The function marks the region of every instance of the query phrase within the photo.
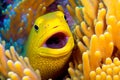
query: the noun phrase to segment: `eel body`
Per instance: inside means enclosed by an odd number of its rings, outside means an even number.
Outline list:
[[[57,76],[55,75],[61,75],[65,66],[65,65],[69,59],[70,56],[73,48],[74,46],[74,42],[72,34],[62,12],[58,11],[54,12],[52,12],[39,17],[35,22],[30,33],[27,43],[25,48],[26,54],[30,61],[30,63],[35,70],[38,69],[39,69],[43,80],[50,78],[53,78]]]

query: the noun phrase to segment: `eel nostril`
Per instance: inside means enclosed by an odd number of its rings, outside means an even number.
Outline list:
[[[59,26],[55,26],[52,28],[57,28]]]

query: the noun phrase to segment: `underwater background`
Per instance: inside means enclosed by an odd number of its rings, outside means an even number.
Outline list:
[[[120,54],[120,1],[118,0],[0,0],[0,55],[0,76],[1,80],[46,80],[46,78],[50,80],[59,80],[57,79],[64,80],[119,80],[120,78],[120,60],[119,62]],[[69,27],[74,39],[74,48],[72,48],[72,51],[70,55],[70,58],[65,62],[66,64],[62,74],[58,75],[57,74],[48,78],[49,77],[40,73],[43,73],[38,70],[39,69],[34,69],[34,68],[31,63],[31,59],[24,53],[24,48],[30,34],[30,32],[34,24],[36,19],[40,16],[42,16],[48,13],[54,12],[56,11],[60,11],[64,13],[66,17],[66,22],[68,23]],[[42,65],[38,67],[42,68]],[[55,65],[53,64],[52,68]],[[48,73],[47,70],[46,73]],[[49,67],[48,70],[49,72]]]

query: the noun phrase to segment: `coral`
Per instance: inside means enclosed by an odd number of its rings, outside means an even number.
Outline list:
[[[120,40],[120,36],[119,38],[120,34],[119,36],[120,28],[119,30],[120,23],[119,19],[120,21],[120,13],[119,15],[120,10],[119,5],[120,7],[120,1],[117,0],[113,1],[109,1],[108,3],[108,0],[104,0],[104,4],[106,5],[108,12],[107,10],[106,19],[106,24],[108,25],[107,28],[108,26],[108,31],[112,34],[113,40],[114,43],[116,47],[120,50],[120,44],[119,46]],[[111,4],[112,2],[112,6]]]
[[[38,0],[36,3],[36,0],[28,1],[30,0],[23,0],[21,1],[17,0],[15,1],[14,2],[14,3],[9,5],[8,8],[3,11],[4,12],[2,13],[7,15],[7,18],[5,18],[3,24],[4,22],[4,26],[5,27],[1,28],[0,32],[1,31],[3,37],[8,40],[11,38],[15,41],[16,40],[19,38],[24,38],[25,35],[26,37],[29,33],[35,19],[39,16],[44,14],[46,10],[46,6],[47,8],[52,2],[53,4],[54,0],[49,0],[51,1],[47,0],[43,1],[44,0]]]
[[[71,78],[66,78],[66,80],[84,80],[85,78],[83,74],[83,67],[82,66],[84,65],[80,64],[78,65],[76,69],[75,70],[72,63],[69,63],[69,66],[68,71],[70,75]]]
[[[120,61],[116,56],[113,60],[112,62],[111,58],[106,58],[104,65],[103,63],[101,67],[97,67],[94,71],[90,71],[88,75],[90,78],[90,80],[119,80],[120,78],[119,79],[120,72],[120,68],[119,70],[120,65]],[[70,74],[71,78],[66,78],[66,80],[87,80],[89,79],[85,79],[85,77],[82,72],[84,72],[82,68],[82,64],[79,64],[77,69],[74,69],[71,65],[68,70]]]
[[[11,1],[5,10],[1,10],[4,17],[3,21],[0,24],[0,37],[1,35],[4,40],[5,40],[6,44],[5,48],[7,49],[12,45],[13,45],[18,53],[21,53],[23,51],[23,47],[31,29],[36,18],[46,13],[46,8],[47,10],[48,6],[54,2],[54,0],[48,1],[50,0],[37,0],[39,1],[33,0],[32,1],[26,0],[14,0],[16,1]],[[7,0],[6,2],[8,2]]]
[[[116,1],[110,0],[112,1],[106,0],[100,0],[96,1],[90,0],[80,0],[82,1],[69,0],[69,4],[66,6],[69,12],[73,18],[75,22],[74,26],[75,26],[73,33],[75,39],[75,43],[78,45],[75,47],[78,47],[79,51],[72,51],[74,52],[72,56],[74,56],[73,58],[73,62],[71,63],[76,64],[71,69],[71,65],[68,70],[68,71],[71,77],[71,79],[76,80],[82,79],[84,78],[86,80],[92,80],[91,75],[92,76],[96,77],[93,80],[97,79],[95,80],[101,79],[101,78],[100,74],[96,75],[93,75],[100,71],[102,69],[99,67],[103,67],[107,60],[105,60],[109,58],[108,57],[112,60],[112,59],[115,60],[117,59],[114,57],[120,58],[119,55],[120,50],[119,41],[119,12],[120,10],[118,6],[120,5],[120,4],[119,0],[114,0]],[[110,78],[113,79],[119,79],[118,75],[120,74],[118,73],[114,74],[112,74],[112,76],[108,74],[106,79]],[[77,70],[79,65],[82,65],[82,70],[79,70],[79,74],[80,72],[79,77],[76,71]],[[104,71],[103,71],[101,74],[108,73]],[[111,71],[110,73],[114,73],[114,70],[113,72]],[[63,12],[62,8],[58,8],[62,10]],[[81,61],[77,61],[81,59]],[[110,69],[111,70],[114,68]],[[81,74],[82,72],[82,75],[80,75]],[[96,70],[97,72],[95,72]],[[109,68],[108,69],[109,71]],[[116,71],[117,73],[117,70]]]
[[[20,79],[24,80],[28,80],[30,79],[35,80],[39,80],[41,79],[40,74],[38,70],[34,71],[31,66],[27,57],[22,58],[24,57],[18,55],[18,54],[15,50],[13,46],[10,47],[10,50],[5,50],[3,46],[3,45],[0,44],[0,73],[6,78],[13,80],[22,80]]]
[[[113,60],[112,62],[111,58],[106,58],[105,64],[101,64],[103,65],[101,67],[97,67],[95,71],[91,71],[89,75],[90,75],[90,80],[101,80],[99,79],[104,80],[119,80],[120,78],[119,77],[120,73],[118,72],[120,72],[119,68],[120,66],[120,62],[118,58],[116,56]]]
[[[4,49],[9,49],[10,46],[13,45],[18,53],[21,53],[22,52],[23,44],[19,44],[23,42],[23,40],[19,39],[18,40],[14,42],[13,40],[8,41],[4,40],[0,35],[0,43],[6,48]]]

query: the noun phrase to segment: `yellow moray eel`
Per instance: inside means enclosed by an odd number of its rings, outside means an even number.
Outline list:
[[[61,75],[63,71],[63,69],[69,58],[71,53],[74,46],[74,41],[72,35],[72,34],[62,12],[58,11],[54,12],[52,12],[42,16],[38,18],[37,19],[34,24],[34,26],[33,26],[28,39],[25,50],[26,50],[26,54],[30,61],[30,63],[34,69],[39,69],[43,80],[50,78],[53,78],[57,76],[55,75]]]

